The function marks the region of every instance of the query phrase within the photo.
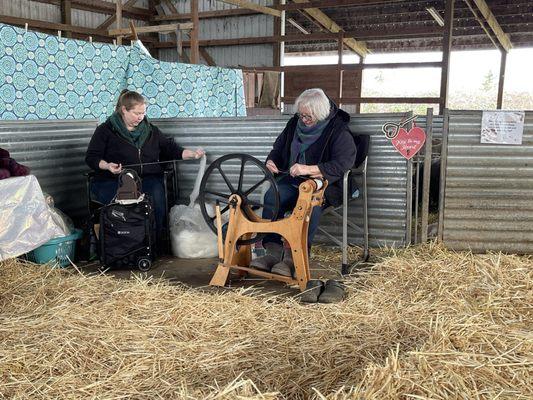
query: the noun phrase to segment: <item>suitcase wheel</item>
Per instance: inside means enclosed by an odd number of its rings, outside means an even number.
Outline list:
[[[143,258],[138,261],[138,269],[141,271],[145,272],[151,269],[151,262],[149,259],[145,259]]]

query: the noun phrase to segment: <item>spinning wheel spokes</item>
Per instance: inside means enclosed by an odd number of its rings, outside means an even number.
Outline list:
[[[213,232],[217,233],[216,224],[216,218],[213,213],[208,211],[210,204],[216,201],[226,204],[221,210],[222,215],[230,209],[229,198],[236,193],[242,201],[241,207],[246,214],[254,213],[254,209],[264,207],[263,201],[261,197],[261,188],[264,183],[269,182],[273,191],[276,201],[272,210],[272,215],[276,215],[279,208],[279,196],[274,178],[272,174],[261,161],[247,154],[236,153],[224,156],[216,160],[209,166],[204,174],[200,187],[199,201],[202,213],[206,222]],[[249,239],[238,239],[237,245],[248,244],[261,240],[264,235],[260,233]]]

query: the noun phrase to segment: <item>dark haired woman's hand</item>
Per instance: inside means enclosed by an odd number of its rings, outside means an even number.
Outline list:
[[[116,174],[118,174],[122,172],[122,168],[121,164],[112,163],[108,163],[108,169],[111,173]]]
[[[189,149],[184,149],[182,153],[182,157],[184,160],[195,159],[199,159],[206,154],[204,150],[201,148],[199,148],[195,150]]]

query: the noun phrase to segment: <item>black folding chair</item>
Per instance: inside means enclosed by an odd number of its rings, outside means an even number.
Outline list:
[[[165,234],[163,240],[165,244],[165,251],[170,255],[170,234],[169,211],[171,207],[177,203],[178,196],[177,173],[177,167],[176,162],[163,163],[163,181],[166,207],[165,218],[166,225],[164,230]],[[87,210],[89,218],[93,223],[99,223],[99,211],[104,205],[92,197],[91,190],[91,185],[95,175],[94,171],[90,171],[83,174],[86,176],[87,206]],[[171,190],[171,194],[169,196],[169,189]]]
[[[341,205],[336,207],[331,206],[325,209],[322,215],[324,216],[329,214],[342,221],[342,241],[319,226],[319,231],[342,249],[342,261],[341,274],[349,274],[353,266],[360,262],[366,262],[369,257],[369,240],[368,217],[367,184],[367,168],[370,139],[370,135],[354,135],[353,137],[357,147],[356,159],[353,167],[344,174],[343,179],[343,201]],[[352,228],[354,231],[363,235],[363,251],[362,260],[348,265],[348,246],[354,246],[354,243],[348,243],[348,227]],[[362,227],[348,220],[348,210],[350,202],[362,197],[363,205],[363,225]],[[355,176],[362,176],[362,186],[358,188],[355,184]]]

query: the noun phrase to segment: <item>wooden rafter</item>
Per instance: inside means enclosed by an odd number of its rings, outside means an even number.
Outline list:
[[[228,4],[234,5],[239,7],[256,11],[266,14],[278,17],[281,17],[281,11],[277,10],[273,8],[259,5],[246,0],[216,0]]]
[[[503,30],[485,1],[486,0],[471,0],[474,2],[481,13],[494,34],[505,51],[509,51],[512,47],[512,44],[508,36]]]
[[[289,18],[288,17],[287,22],[288,22],[301,32],[307,35],[311,33],[308,31],[294,20],[295,19]]]
[[[331,32],[336,33],[344,31],[341,27],[325,14],[317,8],[309,8],[304,10],[314,19],[318,22],[325,28]],[[346,46],[355,52],[362,57],[365,57],[369,52],[365,44],[356,40],[352,37],[346,37],[342,40]],[[307,3],[309,0],[294,0],[294,3]]]
[[[220,10],[214,11],[209,11],[199,12],[199,19],[222,18],[230,17],[235,16],[245,16],[262,14],[257,11],[237,8],[237,9]],[[151,21],[165,21],[184,20],[188,20],[192,19],[191,13],[172,13],[172,14],[152,16]]]
[[[489,38],[496,48],[500,49],[501,46],[499,42],[494,38],[491,30],[484,19],[479,13],[479,11],[474,4],[472,4],[471,0],[463,0],[472,13],[474,17],[480,25],[483,30],[487,35],[488,39]]]
[[[193,28],[193,23],[181,23],[179,24],[172,24],[149,26],[143,26],[135,28],[137,34],[146,33],[164,33],[173,32],[177,29],[182,30],[189,30]],[[131,35],[132,32],[130,28],[123,28],[119,29],[113,29],[108,31],[110,36],[124,36]]]
[[[308,41],[315,40],[333,40],[338,38],[338,34],[330,33],[311,33],[308,35],[299,34],[295,35],[285,35],[254,37],[245,37],[230,39],[218,39],[200,40],[200,46],[222,46],[243,45],[268,43]],[[416,30],[417,34],[415,35],[413,30],[406,30],[405,32],[410,32],[412,37],[423,36],[442,36],[443,29],[437,28],[428,28],[423,29],[417,28]],[[394,38],[399,37],[400,33],[396,32],[390,32],[388,36],[380,36],[378,32],[375,32],[376,38]],[[176,43],[171,41],[169,42],[162,42],[156,45],[156,47],[163,48],[174,47]],[[353,31],[349,31],[344,34],[349,34]]]

